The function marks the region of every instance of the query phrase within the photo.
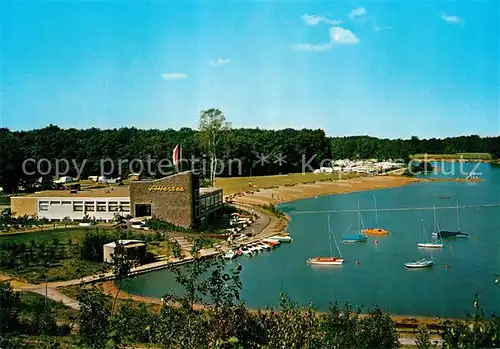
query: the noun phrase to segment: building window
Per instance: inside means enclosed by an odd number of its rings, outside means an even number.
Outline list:
[[[107,209],[106,202],[97,202],[97,211],[101,212],[105,212]]]
[[[130,204],[127,202],[123,202],[125,203],[121,203],[120,208],[121,206],[121,211],[124,212],[130,212]]]
[[[39,211],[41,211],[45,212],[49,210],[49,202],[47,201],[40,201],[39,206]]]
[[[138,217],[147,217],[151,216],[151,204],[135,204],[135,216]]]
[[[59,205],[62,203],[59,201],[52,201],[51,200],[50,205]]]
[[[74,202],[73,205],[73,211],[78,212],[84,211],[83,210],[83,202],[81,201],[77,201],[79,202]]]
[[[62,201],[62,205],[71,205],[71,201]]]
[[[119,211],[119,207],[118,202],[110,202],[108,203],[109,205],[109,211],[114,212]]]
[[[85,202],[85,211],[88,212],[94,212],[95,210],[95,203],[93,202]]]
[[[202,213],[206,208],[206,199],[204,196],[202,199],[201,197],[200,204],[200,209]]]
[[[219,205],[222,203],[222,193],[220,192],[218,192],[216,196],[217,198],[216,202],[218,206]]]

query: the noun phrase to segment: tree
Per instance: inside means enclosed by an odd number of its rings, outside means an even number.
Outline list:
[[[430,332],[426,326],[420,326],[417,331],[416,340],[416,348],[419,349],[430,349],[434,347],[431,343],[430,336]]]
[[[327,347],[333,349],[347,349],[351,348],[353,349],[357,348],[358,344],[359,309],[354,309],[351,305],[346,304],[343,310],[338,305],[338,303],[334,303],[325,315],[321,325],[322,329],[325,334],[323,344]]]
[[[8,332],[17,329],[19,322],[20,301],[19,294],[15,293],[12,289],[10,283],[5,281],[0,281],[0,335],[4,332]]]
[[[222,111],[218,109],[213,108],[201,111],[199,123],[199,135],[202,146],[208,154],[210,158],[210,179],[213,185],[215,185],[215,175],[217,163],[217,154],[220,149],[221,138],[225,132],[229,131],[231,127],[230,123],[226,121],[225,117]]]
[[[94,286],[86,288],[81,288],[77,297],[80,306],[79,315],[79,329],[80,341],[91,348],[103,348],[105,347],[109,337],[109,319],[111,315],[111,305],[109,297]]]
[[[400,344],[398,338],[395,325],[388,313],[384,313],[380,308],[376,307],[368,314],[368,316],[362,319],[359,324],[358,343],[358,348],[366,348],[373,349],[378,348],[382,349],[395,348],[399,348]]]
[[[485,319],[484,316],[483,311],[480,307],[478,295],[476,294],[473,302],[474,314],[470,316],[464,321],[456,321],[450,326],[446,328],[442,336],[444,341],[443,346],[445,348],[495,348],[500,347],[500,320],[495,316],[490,319]]]

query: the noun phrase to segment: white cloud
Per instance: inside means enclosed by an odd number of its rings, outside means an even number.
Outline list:
[[[443,13],[441,14],[441,18],[445,21],[449,23],[458,23],[462,21],[458,16],[452,15],[447,15]]]
[[[291,45],[291,48],[295,50],[306,51],[325,51],[331,49],[331,43],[316,44],[300,43],[302,44],[297,44]]]
[[[224,65],[230,62],[230,59],[228,58],[222,59],[224,58],[219,58],[216,60],[209,63],[214,66],[219,66]]]
[[[330,32],[331,42],[334,44],[342,45],[357,44],[360,42],[359,38],[353,33],[350,30],[340,27],[337,26],[335,27],[330,28]]]
[[[162,78],[167,80],[174,79],[183,79],[187,78],[187,75],[182,73],[165,73],[161,75]]]
[[[324,16],[322,16],[305,14],[301,16],[301,19],[307,24],[313,26],[313,25],[317,25],[322,22],[327,24],[336,25],[340,24],[344,21],[340,20],[336,20],[330,19]]]
[[[353,9],[349,15],[350,18],[352,19],[352,18],[366,15],[367,13],[364,7],[361,7]]]
[[[349,30],[338,26],[335,26],[330,28],[329,32],[330,36],[330,42],[317,44],[303,43],[291,45],[292,49],[303,51],[326,51],[331,49],[335,45],[352,45],[357,44],[361,41],[356,35]]]

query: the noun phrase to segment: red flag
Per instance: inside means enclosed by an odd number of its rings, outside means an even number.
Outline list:
[[[179,145],[176,145],[173,150],[173,165],[176,166],[178,165],[179,161]]]

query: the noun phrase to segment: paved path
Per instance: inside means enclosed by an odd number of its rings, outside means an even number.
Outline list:
[[[75,300],[63,294],[54,288],[51,288],[40,287],[36,288],[33,288],[29,291],[39,294],[55,301],[63,303],[66,306],[79,311],[80,307],[78,301]]]

